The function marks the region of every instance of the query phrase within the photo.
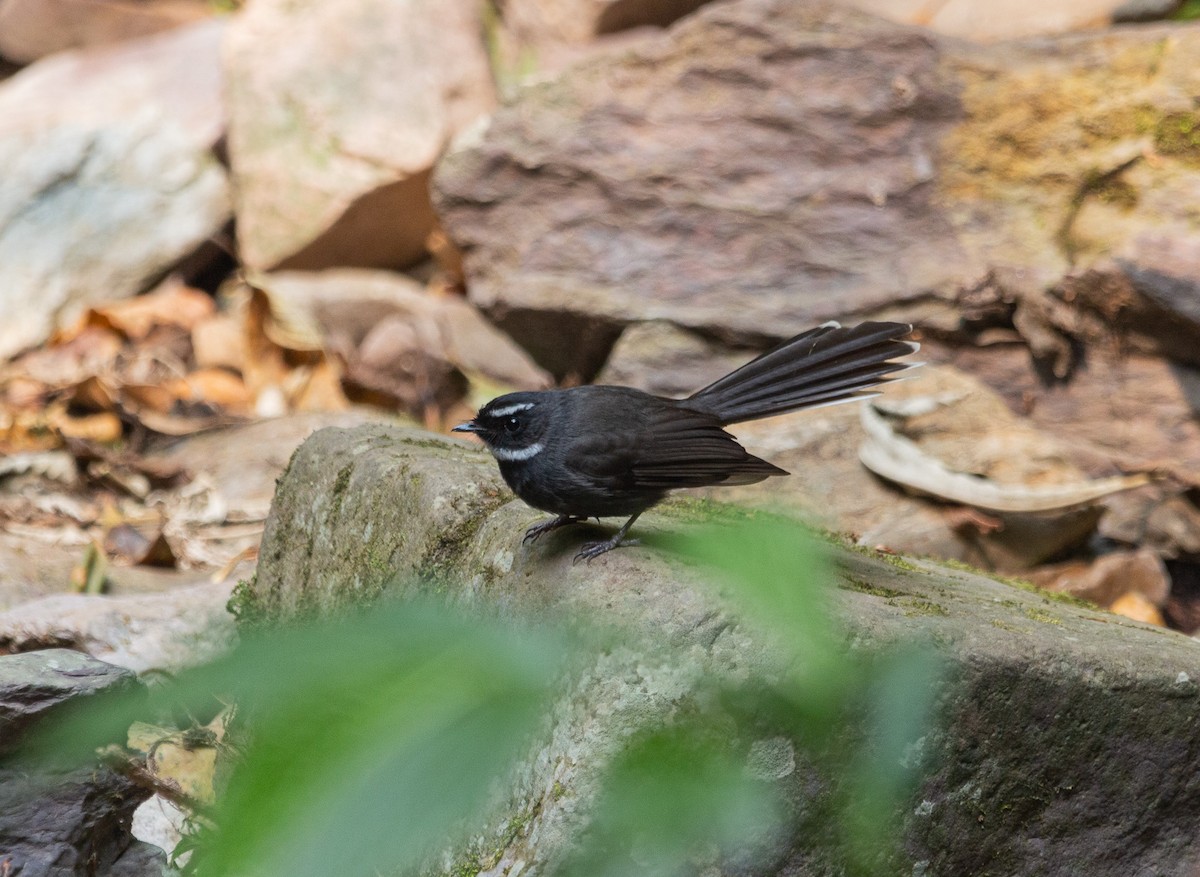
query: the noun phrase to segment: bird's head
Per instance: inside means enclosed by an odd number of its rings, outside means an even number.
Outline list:
[[[550,394],[543,392],[517,392],[498,397],[484,405],[472,420],[455,426],[451,431],[473,433],[479,437],[498,460],[504,462],[514,462],[532,459],[545,449],[545,438],[555,400]]]

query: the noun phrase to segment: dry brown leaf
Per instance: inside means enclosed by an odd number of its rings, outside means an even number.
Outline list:
[[[1158,607],[1140,592],[1132,591],[1124,594],[1116,599],[1108,609],[1112,612],[1142,622],[1159,626],[1165,626],[1165,621]]]
[[[173,413],[180,398],[166,385],[144,384],[126,384],[121,389],[121,397],[126,409],[134,411],[139,415],[148,410],[164,414]]]
[[[204,368],[193,372],[185,378],[171,381],[166,388],[177,398],[193,401],[201,401],[236,413],[249,413],[253,406],[253,398],[241,377],[224,368]]]
[[[110,373],[123,346],[121,336],[109,329],[85,325],[81,331],[70,337],[54,337],[46,346],[30,352],[13,363],[27,378],[53,388],[63,388],[77,385],[91,377]]]
[[[246,360],[246,341],[244,321],[227,314],[217,314],[199,323],[193,328],[191,335],[195,363],[198,369],[218,368],[222,367],[240,371],[244,368]]]
[[[240,563],[244,561],[256,562],[259,554],[259,545],[255,544],[247,547],[236,554],[210,576],[210,580],[214,582],[220,582],[229,578]]]
[[[134,341],[143,340],[157,326],[176,326],[190,330],[215,312],[215,301],[205,292],[189,287],[177,280],[167,282],[151,293],[94,307],[83,318],[86,325],[109,328]]]
[[[49,388],[41,382],[30,378],[23,374],[14,374],[3,380],[3,404],[13,409],[22,409],[42,407],[45,403]]]
[[[50,450],[60,447],[63,443],[61,435],[47,422],[47,411],[21,412],[9,415],[0,414],[0,454],[8,455],[13,453]]]
[[[136,414],[139,422],[148,429],[161,435],[178,436],[189,435],[238,422],[239,418],[229,414],[217,414],[190,416],[156,412],[152,410],[145,410]]]
[[[326,359],[311,367],[302,367],[294,370],[288,388],[293,410],[307,411],[322,410],[343,410],[349,407],[349,402],[342,390],[340,370],[330,360]]]
[[[160,458],[146,457],[127,451],[114,450],[95,443],[77,440],[67,440],[68,449],[81,464],[102,463],[109,470],[125,470],[137,473],[149,480],[151,486],[155,488],[165,488],[178,486],[191,480],[189,473],[181,465]],[[124,519],[119,514],[114,519],[102,519],[106,525],[118,523]]]
[[[248,390],[257,400],[265,389],[280,387],[290,369],[286,361],[283,349],[270,340],[265,331],[265,324],[270,318],[270,305],[265,295],[252,291],[244,310],[243,336],[246,357],[243,375]]]
[[[109,381],[93,374],[75,385],[71,399],[72,404],[90,411],[110,411],[117,408],[117,390]]]
[[[63,410],[51,419],[54,428],[65,438],[83,440],[102,443],[113,443],[123,436],[123,422],[114,412],[105,411],[79,416],[71,416]]]
[[[426,240],[426,247],[437,263],[441,275],[431,286],[438,291],[451,292],[461,292],[465,287],[465,277],[462,253],[440,226],[432,228]]]
[[[257,302],[257,308],[261,316],[261,327],[266,338],[279,347],[291,351],[317,353],[324,351],[324,343],[321,328],[309,310],[285,297],[274,294],[268,278],[258,275],[246,282],[251,294],[251,304]]]

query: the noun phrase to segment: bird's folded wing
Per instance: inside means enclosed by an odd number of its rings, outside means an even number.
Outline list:
[[[607,480],[617,489],[664,490],[712,485],[754,483],[772,475],[788,474],[783,470],[750,454],[728,433],[709,417],[682,409],[667,409],[647,425],[623,430],[610,430],[584,438],[571,455],[579,471],[590,478]]]

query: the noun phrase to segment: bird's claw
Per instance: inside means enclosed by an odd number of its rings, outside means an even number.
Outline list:
[[[634,539],[630,540],[621,538],[619,534],[610,539],[602,541],[585,543],[573,559],[572,565],[576,565],[582,560],[590,564],[591,560],[620,546],[631,546],[640,544],[640,540]]]
[[[528,528],[523,539],[523,544],[535,541],[543,535],[559,528],[586,520],[585,518],[566,515],[561,515]]]

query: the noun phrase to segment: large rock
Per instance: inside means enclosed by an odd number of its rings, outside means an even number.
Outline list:
[[[41,773],[32,773],[24,766],[0,766],[0,870],[23,877],[89,877],[100,874],[128,877],[160,877],[166,862],[162,851],[135,841],[129,831],[134,809],[149,793],[105,767],[89,766],[70,770],[48,767]],[[132,673],[72,651],[53,649],[29,654],[0,657],[0,754],[8,754],[35,723],[80,698],[128,691],[137,684]]]
[[[630,735],[686,712],[705,678],[741,679],[778,667],[778,655],[713,592],[693,585],[697,570],[654,542],[655,534],[688,527],[697,511],[686,503],[648,514],[638,528],[651,545],[618,550],[587,566],[570,564],[583,533],[561,530],[531,547],[521,544],[523,529],[541,516],[509,496],[487,454],[450,440],[379,426],[317,432],[297,451],[279,487],[263,544],[258,576],[234,597],[245,619],[277,619],[354,602],[397,588],[428,589],[495,610],[584,618],[630,631],[629,644],[609,652],[565,686],[545,736],[520,772],[497,832],[480,840],[498,868],[544,874],[571,845],[586,822],[602,765]],[[927,770],[905,818],[904,852],[895,873],[1068,875],[1189,874],[1199,854],[1200,791],[1194,782],[1194,729],[1200,718],[1200,648],[1188,638],[1066,604],[966,571],[837,550],[837,605],[848,641],[860,649],[913,640],[936,643],[953,669],[939,693],[944,723],[923,739]],[[828,825],[799,826],[791,850],[757,873],[838,873]],[[778,780],[806,814],[837,794],[838,777],[816,780],[803,764]],[[730,729],[743,743],[760,739],[762,728]]]
[[[103,692],[127,691],[136,685],[134,674],[130,671],[100,662],[74,651],[53,649],[23,655],[0,657],[0,753],[6,754],[13,749],[30,726],[44,719],[72,699],[94,696]]]
[[[150,672],[175,674],[187,668],[214,660],[227,652],[236,643],[235,623],[225,607],[234,582],[227,580],[174,587],[167,593],[118,597],[96,595],[64,594],[38,599],[0,613],[0,650],[22,651],[57,645],[77,649],[108,663],[140,674]]]
[[[1039,355],[1065,374],[1073,364],[1063,326],[1050,324],[1038,297],[1078,276],[1093,285],[1124,278],[1135,299],[1174,309],[1200,289],[1189,209],[1200,183],[1195,111],[1188,96],[1200,91],[1200,30],[1170,25],[983,48],[952,41],[821,0],[744,0],[705,7],[657,39],[638,44],[623,56],[574,67],[557,80],[527,89],[497,113],[483,135],[445,158],[435,178],[436,200],[449,233],[464,250],[470,295],[556,374],[592,373],[604,359],[593,348],[628,324],[662,318],[715,338],[759,344],[839,315],[906,317],[949,335],[974,329],[964,302],[991,292]],[[1169,333],[1174,351],[1195,361],[1199,328],[1187,315]],[[553,336],[543,329],[552,316],[570,317]]]
[[[491,108],[495,98],[482,37],[480,5],[469,0],[447,0],[434,6],[419,0],[351,0],[337,3],[260,0],[248,4],[232,25],[224,51],[230,102],[229,151],[235,179],[240,256],[245,264],[262,269],[277,267],[307,269],[337,266],[403,267],[421,256],[434,220],[427,189],[429,172],[451,136]]]
[[[140,293],[220,229],[231,216],[226,174],[212,150],[224,130],[218,50],[223,24],[214,20],[110,48],[61,53],[34,64],[0,84],[0,166],[5,168],[0,193],[0,311],[7,317],[0,326],[0,359],[45,339],[56,326],[74,318],[87,303]]]
[[[551,0],[507,0],[499,8],[499,26],[495,28],[494,51],[501,73],[511,74],[514,78],[558,72],[586,55],[612,50],[642,36],[652,28],[665,27],[711,0]]]
[[[214,10],[211,5],[200,0],[155,0],[151,2],[95,2],[91,0],[0,0],[0,56],[19,63],[28,63],[58,51],[116,42],[148,35],[211,16]]]
[[[934,4],[919,0],[851,0],[859,8],[902,22],[926,26],[941,33],[973,40],[990,41],[1063,33],[1076,30],[1105,28],[1115,21],[1148,20],[1167,17],[1181,4],[1176,0],[1065,0],[1052,4],[1034,0],[1004,0],[983,4],[967,0],[947,0]]]

